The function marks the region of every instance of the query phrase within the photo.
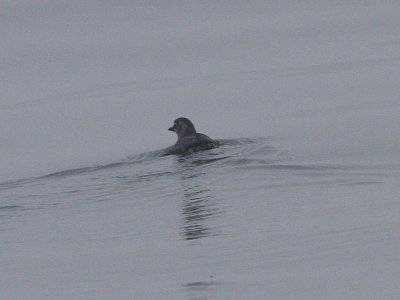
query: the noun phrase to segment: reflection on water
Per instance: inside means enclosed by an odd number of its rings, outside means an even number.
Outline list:
[[[211,184],[210,182],[206,180],[206,173],[202,171],[201,165],[199,165],[198,160],[193,160],[193,156],[188,158],[181,158],[178,162],[182,172],[180,177],[181,181],[183,196],[182,208],[183,226],[183,231],[184,239],[189,240],[193,240],[209,236],[216,235],[215,229],[212,228],[209,223],[210,218],[217,216],[220,212],[216,206],[215,197],[213,196]]]
[[[187,157],[182,157],[177,160],[178,168],[180,172],[179,181],[180,179],[182,190],[182,231],[183,239],[188,241],[199,240],[199,239],[217,235],[216,228],[212,225],[212,221],[216,221],[215,219],[221,215],[221,210],[216,199],[210,174],[211,169],[215,168],[212,163],[220,159],[213,157],[213,153],[197,153]],[[209,278],[203,281],[192,281],[184,283],[183,287],[188,300],[193,300],[218,299],[218,295],[221,291],[220,287],[221,283],[214,280],[213,275],[209,275]]]
[[[190,240],[196,239],[210,235],[212,233],[210,229],[206,224],[206,220],[212,216],[212,209],[206,204],[211,198],[209,189],[203,189],[198,185],[185,187],[183,193],[184,193],[183,212],[182,212],[184,220],[184,231],[185,239]]]

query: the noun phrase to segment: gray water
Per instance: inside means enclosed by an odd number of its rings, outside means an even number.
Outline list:
[[[400,294],[400,186],[400,87],[400,5],[395,1],[351,1],[322,3],[318,1],[174,1],[169,3],[130,1],[2,1],[0,12],[0,141],[0,299],[397,299]],[[222,147],[185,156],[158,156],[159,151],[173,144],[177,138],[166,129],[181,115],[190,118],[199,131],[221,141]]]
[[[294,141],[269,138],[228,140],[219,148],[183,157],[156,157],[151,154],[134,157],[110,165],[68,170],[41,177],[1,184],[2,204],[0,208],[1,231],[2,293],[8,299],[270,299],[395,299],[399,292],[399,217],[398,186],[400,166],[392,164],[373,164],[360,160],[348,164],[339,161],[321,162],[294,159],[284,147]]]

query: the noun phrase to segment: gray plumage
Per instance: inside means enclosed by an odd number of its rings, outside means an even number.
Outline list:
[[[182,117],[175,120],[173,126],[167,129],[176,133],[178,138],[176,144],[164,150],[164,155],[179,154],[183,155],[199,151],[207,150],[212,149],[218,146],[218,142],[213,140],[206,135],[196,132],[195,127],[189,119]]]

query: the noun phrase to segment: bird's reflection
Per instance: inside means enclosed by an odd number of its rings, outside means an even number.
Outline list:
[[[180,158],[177,162],[180,175],[180,179],[182,190],[182,234],[184,239],[188,241],[198,241],[205,238],[218,235],[216,225],[217,218],[221,216],[222,212],[218,199],[215,195],[214,187],[217,178],[212,175],[216,167],[214,163],[217,159],[208,153],[202,154],[197,153],[192,156]],[[209,274],[205,277],[201,276],[199,281],[189,281],[182,285],[187,295],[187,299],[193,300],[210,299],[215,299],[219,292],[221,283],[214,279],[214,274]],[[196,242],[188,244],[193,245],[200,245]]]
[[[184,189],[184,195],[183,212],[182,212],[184,219],[184,229],[185,239],[190,240],[196,239],[207,236],[211,234],[211,230],[206,224],[206,219],[211,217],[212,213],[211,209],[207,205],[207,203],[210,199],[210,195],[206,195],[211,191],[207,189],[203,190],[200,186],[196,185],[195,186]]]
[[[217,234],[213,228],[210,225],[211,218],[218,216],[220,212],[217,208],[216,202],[212,192],[211,182],[207,178],[206,173],[197,162],[191,158],[183,158],[178,161],[182,172],[181,182],[183,193],[182,213],[183,219],[183,235],[185,240],[193,240]]]

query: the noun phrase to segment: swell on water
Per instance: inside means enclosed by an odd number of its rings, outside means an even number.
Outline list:
[[[233,172],[253,172],[270,178],[289,175],[308,183],[312,182],[321,183],[321,178],[341,178],[341,184],[364,184],[379,183],[379,177],[384,175],[388,170],[387,166],[355,164],[321,163],[304,160],[294,160],[289,152],[280,148],[276,144],[277,139],[269,137],[220,139],[220,147],[213,149],[184,156],[162,156],[163,149],[152,151],[130,156],[116,162],[63,170],[41,176],[4,182],[0,183],[0,190],[11,189],[26,183],[30,183],[40,180],[57,179],[69,177],[89,175],[121,168],[132,168],[142,170],[136,177],[139,182],[146,179],[180,173],[179,169],[170,170],[166,167],[159,167],[172,159],[184,165],[197,168],[211,168],[217,170],[222,168],[226,173]],[[288,181],[284,184],[298,184],[299,182]]]

